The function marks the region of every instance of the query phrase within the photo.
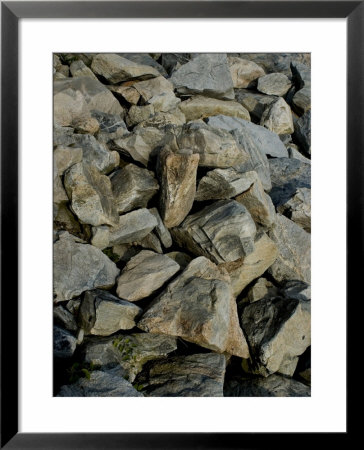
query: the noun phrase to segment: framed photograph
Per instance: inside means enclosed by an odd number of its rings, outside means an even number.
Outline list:
[[[1,3],[1,448],[256,448],[285,441],[288,445],[331,436],[345,444],[349,436],[347,373],[348,364],[347,301],[357,290],[363,265],[354,254],[362,234],[363,59],[364,9],[362,2],[245,1],[15,2]]]

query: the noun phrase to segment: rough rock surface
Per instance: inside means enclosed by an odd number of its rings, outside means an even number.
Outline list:
[[[291,86],[291,83],[287,76],[281,73],[272,73],[263,76],[258,79],[257,89],[261,92],[270,95],[284,96],[287,93]]]
[[[76,338],[68,331],[64,329],[54,325],[53,330],[53,353],[54,357],[63,359],[64,358],[68,358],[72,357],[73,353],[74,353],[76,348],[77,342]]]
[[[76,321],[74,315],[68,310],[63,307],[64,306],[59,305],[53,309],[53,314],[54,324],[56,324],[60,326],[73,333],[77,332],[78,329]]]
[[[279,135],[290,134],[294,132],[294,129],[292,115],[290,108],[283,98],[279,98],[279,99],[271,103],[265,110],[262,115],[261,119],[260,124],[269,130]]]
[[[181,337],[186,340],[221,353],[226,352],[242,357],[247,358],[249,354],[248,348],[238,320],[236,303],[232,295],[229,283],[229,277],[225,271],[221,270],[214,264],[204,257],[200,257],[191,261],[182,274],[168,285],[167,289],[153,302],[143,315],[137,326],[145,331]]]
[[[309,110],[301,117],[295,122],[294,126],[295,132],[294,134],[295,138],[305,152],[310,155],[311,153],[311,110]]]
[[[157,225],[157,221],[153,215],[146,208],[142,208],[130,212],[119,217],[119,225],[111,228],[109,236],[109,245],[111,246],[133,242],[143,238],[149,234]]]
[[[233,82],[234,88],[248,88],[252,81],[253,81],[265,75],[264,70],[259,65],[252,61],[245,59],[237,57],[228,57],[228,62]]]
[[[309,233],[311,232],[311,190],[306,188],[298,188],[296,192],[292,198],[282,205],[277,208],[278,212],[286,216]]]
[[[272,102],[276,100],[276,96],[268,96],[249,89],[235,89],[235,95],[236,101],[243,105],[247,109],[250,114],[252,121],[259,123],[261,119],[262,115],[264,111]]]
[[[117,282],[117,295],[121,298],[133,302],[149,296],[158,289],[176,273],[181,268],[176,262],[164,255],[161,255],[147,250],[143,250],[131,259],[124,268]]]
[[[155,231],[160,240],[165,248],[168,248],[172,246],[172,239],[171,235],[169,231],[164,224],[160,215],[157,208],[152,208],[149,210],[157,220],[157,225],[155,229]]]

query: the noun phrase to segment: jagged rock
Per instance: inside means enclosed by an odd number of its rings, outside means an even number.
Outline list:
[[[309,87],[304,87],[304,88],[295,93],[295,94],[292,100],[293,108],[299,115],[301,115],[311,109],[311,88]]]
[[[130,155],[134,160],[139,162],[146,166],[147,166],[149,161],[150,155],[152,151],[152,147],[143,140],[142,136],[134,133],[124,138],[115,140],[114,142],[117,148],[128,155]]]
[[[120,244],[130,243],[143,238],[153,230],[157,225],[157,221],[153,215],[145,208],[142,208],[123,215],[119,217],[119,225],[110,229],[110,246],[114,246]]]
[[[98,141],[102,143],[107,143],[111,140],[116,140],[121,138],[129,134],[126,126],[120,115],[109,114],[98,111],[91,111],[92,117],[96,118],[99,124],[99,132],[97,136]]]
[[[84,351],[84,359],[86,363],[91,363],[95,366],[100,366],[102,370],[108,370],[111,368],[121,376],[127,378],[130,382],[134,381],[137,374],[142,370],[143,366],[147,361],[154,360],[159,360],[177,349],[176,337],[146,333],[138,333],[129,335],[121,334],[112,337],[99,339],[92,338],[87,340]]]
[[[109,151],[107,147],[103,144],[90,135],[76,134],[74,137],[75,142],[75,146],[81,148],[83,153],[83,157],[82,161],[87,164],[97,169],[100,173],[105,174],[109,173],[119,165],[120,158],[118,153],[115,151]]]
[[[301,280],[310,283],[311,273],[311,236],[299,226],[284,216],[277,214],[275,226],[270,230],[269,235],[278,246],[279,254],[273,265],[269,268],[269,272],[278,283],[288,280]]]
[[[276,98],[275,96],[270,96],[246,89],[235,89],[235,97],[236,101],[243,105],[247,109],[251,116],[253,120],[259,123],[261,119],[262,115],[264,111]]]
[[[85,118],[80,118],[73,121],[72,125],[75,129],[76,133],[83,134],[95,135],[99,130],[99,124],[98,122],[95,118],[91,117],[87,117]]]
[[[168,80],[162,76],[160,76],[155,78],[144,81],[136,82],[138,83],[133,84],[133,88],[139,93],[144,102],[149,102],[153,97],[165,94],[166,93],[173,93],[173,84]]]
[[[69,300],[66,305],[67,310],[72,314],[72,315],[77,316],[79,308],[81,303],[81,299],[78,298],[78,299]]]
[[[173,91],[167,91],[167,92],[157,95],[154,96],[148,100],[148,103],[153,106],[155,112],[167,112],[175,109],[181,102],[179,98],[174,95]]]
[[[62,175],[67,169],[73,165],[82,161],[82,148],[61,147],[57,147],[53,153],[53,160],[54,164],[57,168],[58,175]]]
[[[111,83],[116,84],[125,81],[136,79],[147,79],[159,76],[159,72],[155,69],[147,65],[142,65],[118,55],[109,53],[111,54],[99,54],[94,57],[91,66],[93,72],[104,77],[106,79]]]
[[[179,126],[183,125],[186,121],[185,117],[181,110],[178,107],[168,112],[159,112],[148,119],[142,122],[137,125],[136,129],[138,132],[140,128],[144,128],[153,127],[163,130],[169,126]]]
[[[177,251],[174,252],[166,253],[166,257],[167,256],[172,259],[180,265],[181,270],[184,270],[192,260],[192,257],[187,254],[183,252]]]
[[[291,144],[287,147],[288,153],[290,158],[297,159],[307,164],[311,164],[311,160],[302,155],[298,150],[296,145],[295,144]]]
[[[299,300],[311,300],[311,289],[310,285],[304,282],[296,280],[286,281],[283,286],[280,294],[287,298],[291,298]]]
[[[53,309],[53,315],[54,323],[59,325],[67,330],[72,332],[76,332],[78,329],[76,321],[74,315],[69,311],[62,306],[60,305]]]
[[[63,147],[67,147],[74,143],[75,143],[74,134],[74,129],[71,127],[66,127],[58,126],[55,122],[53,130],[53,144],[54,148],[58,146]]]
[[[72,211],[76,214],[81,222],[95,226],[106,224],[111,225],[116,225],[118,218],[113,203],[113,198],[110,179],[106,176],[101,174],[97,169],[90,165],[79,163],[74,165],[66,171],[64,181],[65,186],[69,199],[70,197]]]
[[[245,151],[237,145],[237,143],[230,133],[224,130],[197,123],[191,123],[184,126],[182,132],[178,138],[178,144],[180,148],[190,149],[195,153],[200,154],[199,166],[217,168],[227,168],[249,161],[249,156]]]
[[[53,286],[56,302],[68,300],[78,296],[84,291],[99,288],[109,288],[113,286],[119,271],[115,264],[100,250],[91,245],[85,244],[79,244],[74,241],[75,237],[66,232],[54,243],[53,250]]]
[[[269,165],[271,174],[272,188],[269,194],[270,195],[275,206],[278,207],[288,201],[296,192],[298,188],[311,188],[311,166],[297,159],[287,158],[277,158],[275,159],[269,159]]]
[[[172,235],[176,241],[182,248],[186,248],[195,255],[200,255],[205,256],[216,263],[220,263],[234,261],[245,256],[254,251],[254,239],[256,232],[256,227],[250,214],[244,206],[233,200],[220,200],[187,217],[180,226],[172,229]]]
[[[210,353],[183,356],[180,356],[157,362],[151,364],[145,374],[141,374],[138,378],[138,382],[143,386],[142,393],[148,397],[223,397],[223,389],[226,361],[224,356]]]
[[[112,175],[111,180],[112,189],[115,203],[115,207],[118,213],[124,213],[134,209],[146,207],[150,199],[155,195],[159,188],[158,183],[154,176],[154,173],[146,169],[141,168],[133,164],[127,164],[126,166]]]
[[[117,295],[121,298],[133,302],[149,296],[154,292],[165,284],[181,267],[176,262],[164,255],[161,255],[149,250],[143,250],[131,259],[122,271],[117,283]]]
[[[301,117],[294,123],[294,127],[295,131],[294,133],[294,137],[298,143],[307,154],[311,155],[311,110],[309,110]]]
[[[270,228],[275,223],[275,208],[269,195],[264,192],[263,186],[256,172],[246,172],[252,175],[250,178],[252,182],[251,186],[246,190],[234,199],[245,206],[251,215],[254,221],[264,227]]]
[[[310,302],[278,297],[264,298],[248,305],[244,308],[241,319],[243,328],[248,341],[252,359],[247,364],[247,370],[266,376],[276,372],[286,375],[292,376],[297,366],[298,356],[302,354],[310,344],[311,340],[310,334],[311,328]]]
[[[59,230],[65,230],[72,234],[76,235],[80,235],[82,231],[81,226],[77,219],[69,209],[65,203],[60,203],[62,204],[54,205],[54,215],[53,217],[54,229]]]
[[[252,61],[251,61],[237,57],[230,56],[228,58],[228,62],[233,82],[234,88],[247,88],[251,83],[253,81],[265,75],[264,69],[258,65]]]
[[[238,379],[230,381],[224,386],[224,396],[229,397],[309,397],[311,394],[310,388],[304,384],[291,378],[289,378],[275,374],[274,374],[266,378],[262,377],[246,378]]]
[[[248,255],[232,262],[222,263],[221,266],[227,270],[230,276],[232,289],[234,296],[238,296],[249,283],[260,276],[273,264],[276,259],[278,254],[277,247],[273,241],[264,233],[261,233],[254,242],[254,251]]]
[[[257,90],[265,94],[272,95],[283,96],[287,93],[290,88],[292,84],[286,75],[282,73],[271,73],[263,76],[258,79]]]
[[[257,179],[257,174],[253,171],[242,173],[239,172],[233,168],[226,169],[217,169],[210,171],[200,180],[196,194],[195,200],[202,201],[216,199],[228,199],[248,190]]]
[[[279,97],[276,101],[271,103],[265,110],[262,115],[260,125],[261,125],[273,132],[280,135],[289,134],[293,133],[294,129],[292,115],[290,108],[283,98]]]
[[[159,333],[181,337],[186,340],[221,353],[225,352],[247,358],[249,353],[244,336],[239,325],[236,302],[231,292],[228,275],[205,257],[200,257],[191,261],[183,273],[168,285],[167,289],[157,297],[143,315],[138,324],[139,329],[153,333]]]
[[[157,221],[157,225],[155,229],[155,231],[159,238],[165,248],[168,248],[172,246],[172,238],[170,233],[166,227],[165,226],[160,216],[157,208],[151,208],[149,211],[153,214]]]
[[[133,245],[141,246],[143,248],[155,251],[156,252],[162,254],[163,252],[160,241],[153,231],[152,232],[148,234],[148,235],[141,239],[133,242]]]
[[[309,233],[311,232],[311,190],[306,188],[298,188],[295,194],[292,198],[282,205],[277,208],[278,212],[286,216]]]
[[[200,94],[212,97],[226,99],[234,99],[233,84],[227,59],[226,54],[214,54],[202,54],[197,56],[182,66],[173,73],[170,80],[174,85],[179,94]]]
[[[250,121],[250,117],[249,113],[240,103],[233,101],[227,101],[201,96],[194,96],[178,105],[180,109],[184,114],[187,121],[197,120],[206,117],[218,115],[223,115],[237,117]]]
[[[70,71],[73,77],[89,77],[93,79],[98,80],[97,78],[90,68],[86,66],[84,62],[81,60],[76,60],[71,63],[70,67]]]
[[[128,330],[133,328],[136,324],[135,319],[142,313],[142,309],[132,303],[122,300],[107,292],[100,290],[86,292],[79,308],[78,321],[85,334],[104,336],[108,336],[120,330]]]
[[[123,378],[112,373],[95,370],[90,373],[90,379],[83,377],[79,379],[76,383],[69,385],[65,385],[61,387],[57,397],[143,397],[143,395],[139,392],[127,381]]]
[[[117,98],[121,97],[122,99],[126,101],[130,104],[133,105],[137,105],[140,99],[140,95],[137,90],[133,87],[134,82],[125,82],[124,84],[118,85],[111,85],[107,86],[110,91],[114,93]]]
[[[156,61],[152,56],[151,54],[145,53],[118,53],[118,55],[136,63],[143,65],[150,66],[156,69],[161,75],[166,76],[167,76],[167,73],[163,66]]]
[[[162,53],[161,58],[161,63],[169,75],[170,75],[176,70],[189,61],[190,57],[190,55],[186,53]]]
[[[76,338],[68,331],[61,328],[57,326],[53,326],[53,354],[55,358],[60,358],[60,359],[73,357],[72,356],[74,352],[76,348],[77,342]]]
[[[140,106],[132,105],[128,112],[128,114],[126,120],[128,126],[130,127],[145,121],[150,118],[155,114],[154,106],[149,104],[149,105]]]
[[[281,72],[290,77],[291,75],[291,65],[294,64],[301,63],[305,64],[309,66],[311,61],[311,57],[310,53],[237,53],[241,57],[253,61],[261,66],[268,73],[272,73]]]
[[[255,283],[249,290],[247,294],[247,301],[251,303],[262,299],[268,296],[272,297],[278,294],[278,289],[269,281],[265,278],[259,278]]]
[[[179,225],[187,215],[192,207],[196,190],[196,177],[200,154],[192,154],[192,150],[180,150],[177,154],[166,147],[159,155],[160,179],[161,188],[160,197],[160,212],[164,223],[169,228]]]

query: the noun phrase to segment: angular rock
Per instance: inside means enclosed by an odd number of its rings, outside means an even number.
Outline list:
[[[152,151],[152,147],[144,141],[142,136],[138,133],[135,133],[123,138],[115,140],[114,142],[118,150],[131,156],[134,160],[139,162],[146,166],[148,165],[149,159]]]
[[[53,167],[53,195],[54,213],[58,207],[68,202],[68,197],[65,190],[58,170],[57,164],[56,161]]]
[[[179,108],[175,108],[175,109],[168,112],[159,112],[148,119],[138,124],[136,128],[137,132],[141,128],[145,128],[154,127],[163,130],[168,126],[178,126],[183,125],[186,121],[185,116]]]
[[[286,216],[309,233],[311,232],[311,190],[306,188],[298,188],[294,196],[289,200],[285,204],[281,205],[277,208],[278,212]]]
[[[240,103],[233,101],[227,101],[210,98],[202,96],[194,96],[178,105],[180,109],[184,114],[187,121],[197,120],[206,117],[218,115],[223,115],[237,117],[250,121],[250,116],[248,111]]]
[[[290,77],[292,75],[291,70],[291,66],[294,64],[301,63],[305,64],[309,66],[311,63],[311,57],[310,53],[238,53],[239,57],[253,61],[261,66],[268,73],[272,73],[281,72]]]
[[[54,148],[58,146],[63,147],[67,147],[74,143],[75,143],[74,134],[74,129],[70,127],[66,127],[58,126],[55,122],[53,130],[53,144]]]
[[[311,164],[311,160],[302,155],[298,150],[296,145],[295,144],[291,144],[287,147],[288,153],[290,158],[297,159],[307,164]]]
[[[158,361],[149,365],[147,371],[139,376],[137,380],[143,387],[142,392],[147,397],[223,397],[223,389],[226,361],[224,356],[211,353],[204,353],[170,358],[163,361]]]
[[[265,75],[264,69],[252,61],[245,59],[237,57],[229,56],[228,61],[229,66],[234,88],[247,88],[251,83],[253,81]]]
[[[180,265],[181,270],[184,270],[191,261],[192,259],[192,257],[187,254],[183,252],[177,251],[173,252],[167,253],[165,255],[172,259]]]
[[[53,326],[53,354],[55,358],[59,358],[61,359],[68,358],[72,357],[73,353],[74,353],[76,348],[77,342],[76,338],[68,331],[61,328],[57,326]]]
[[[303,115],[306,112],[311,109],[311,88],[309,87],[304,87],[304,88],[295,93],[295,94],[292,101],[293,108],[299,115]]]
[[[137,90],[133,87],[134,82],[126,82],[121,85],[109,85],[107,86],[109,90],[115,94],[116,98],[120,98],[133,105],[137,105],[140,99],[140,95]]]
[[[292,73],[294,79],[298,85],[299,89],[301,89],[305,87],[310,87],[311,85],[311,71],[309,66],[302,61],[303,62],[296,61],[292,61],[290,65]]]
[[[53,160],[54,164],[57,168],[58,175],[62,175],[67,169],[73,165],[82,161],[82,148],[61,147],[57,147],[53,153]]]
[[[142,369],[145,363],[152,360],[159,360],[177,349],[177,343],[175,337],[146,333],[138,333],[129,335],[121,334],[106,338],[89,338],[85,344],[84,357],[85,362],[97,366],[101,367],[101,370],[112,370],[121,376],[127,378],[130,382],[134,381],[136,376]]]
[[[100,250],[91,245],[75,243],[74,238],[66,232],[59,240],[54,243],[53,252],[53,286],[56,302],[68,300],[78,296],[84,291],[99,288],[109,288],[113,286],[119,271],[115,264]]]
[[[294,127],[295,131],[294,133],[294,137],[297,142],[307,154],[311,155],[311,110],[309,110],[301,117],[294,123]]]
[[[233,168],[226,169],[217,169],[210,171],[200,180],[195,198],[196,201],[203,201],[215,199],[228,199],[248,190],[257,179],[257,174],[253,171],[242,173],[239,172]]]
[[[277,244],[279,254],[273,265],[269,268],[269,272],[278,283],[281,283],[288,280],[299,280],[310,283],[311,275],[311,236],[299,226],[284,216],[277,214],[275,226],[270,230],[269,235],[272,240]]]
[[[167,289],[157,297],[143,315],[138,324],[139,329],[153,333],[160,333],[180,337],[188,341],[213,350],[220,353],[226,352],[241,357],[247,358],[249,353],[244,336],[239,325],[236,302],[231,292],[229,281],[229,277],[225,271],[220,269],[206,258],[200,257],[191,261],[183,273],[168,285]]]
[[[264,298],[245,307],[242,314],[242,326],[248,341],[251,354],[251,358],[248,364],[248,370],[266,376],[278,372],[284,375],[292,376],[297,366],[298,356],[302,354],[311,343],[311,325],[310,302],[278,297]]]
[[[92,63],[91,68],[93,72],[104,77],[108,82],[115,84],[125,81],[136,79],[147,79],[159,76],[159,72],[155,69],[147,65],[142,65],[120,56],[118,54],[99,54],[94,57]]]
[[[157,220],[157,225],[155,229],[155,231],[160,240],[165,248],[168,248],[172,246],[172,238],[170,233],[166,227],[165,226],[160,216],[157,208],[152,208],[149,210]]]
[[[179,225],[187,215],[192,207],[196,190],[196,177],[200,154],[192,154],[192,150],[180,150],[177,154],[166,147],[159,155],[160,179],[161,186],[160,199],[160,211],[164,224],[169,228]]]
[[[124,268],[117,282],[117,295],[121,298],[133,302],[149,296],[154,292],[165,284],[175,273],[179,271],[180,267],[176,262],[164,255],[161,255],[148,250],[143,250],[131,259]]]
[[[163,254],[163,252],[160,241],[154,232],[153,231],[143,238],[132,243],[134,245],[140,246],[145,249],[152,250],[157,253]]]
[[[173,74],[170,80],[174,85],[179,94],[200,94],[215,98],[230,99],[234,99],[233,84],[227,59],[226,54],[201,54],[180,67]]]
[[[80,306],[78,317],[79,324],[86,334],[102,336],[108,336],[120,330],[128,330],[133,328],[136,324],[135,319],[142,313],[142,309],[133,304],[118,298],[108,292],[100,290],[86,292]]]
[[[95,118],[91,117],[87,117],[83,118],[80,118],[73,121],[72,125],[75,129],[76,132],[80,134],[86,134],[95,135],[99,130],[99,124],[97,120]]]
[[[67,302],[66,307],[69,312],[74,316],[77,316],[79,308],[81,303],[81,299],[77,298],[79,299],[70,300]]]
[[[221,266],[227,270],[230,276],[233,295],[237,297],[250,282],[259,277],[273,264],[277,257],[278,253],[276,244],[264,233],[260,233],[254,243],[254,251],[244,258],[244,257],[232,262],[222,263]]]
[[[168,80],[162,76],[160,76],[149,80],[137,82],[138,83],[133,84],[133,88],[139,93],[144,102],[149,102],[153,97],[161,95],[168,92],[173,94],[173,84]]]
[[[278,294],[278,289],[269,281],[265,278],[259,278],[255,283],[249,290],[247,294],[247,300],[251,303],[262,299],[268,296],[272,297]]]
[[[120,244],[130,243],[143,238],[153,230],[157,225],[157,221],[153,215],[145,208],[142,208],[123,215],[119,217],[119,225],[110,229],[110,246],[114,246]]]
[[[70,71],[73,77],[89,77],[93,79],[98,80],[97,78],[90,68],[86,66],[84,62],[81,60],[76,60],[71,63],[70,67]]]
[[[190,59],[190,54],[184,53],[162,53],[161,58],[161,63],[169,75],[170,75],[176,70],[180,68],[183,64],[187,63]]]
[[[269,159],[269,165],[271,174],[272,188],[269,194],[270,195],[275,206],[278,207],[288,201],[296,192],[298,188],[311,188],[311,166],[297,159],[287,158],[278,158],[274,159]]]
[[[148,103],[153,106],[155,112],[167,112],[175,109],[181,102],[179,98],[174,95],[173,91],[167,91],[167,92],[157,95],[154,96],[148,100]]]
[[[155,115],[154,105],[150,105],[140,106],[132,105],[128,112],[128,114],[126,120],[128,126],[131,127],[135,125],[145,121]]]
[[[97,136],[98,141],[102,143],[107,143],[111,140],[119,139],[129,134],[129,132],[125,124],[120,115],[109,114],[93,110],[95,111],[91,111],[92,116],[99,122],[99,132]]]
[[[90,373],[90,379],[83,377],[79,379],[76,383],[69,385],[65,385],[61,387],[57,397],[143,397],[143,395],[139,392],[127,381],[123,378],[112,373],[95,370]]]
[[[224,396],[227,397],[308,397],[312,394],[310,388],[304,384],[291,378],[284,377],[284,376],[274,374],[266,378],[262,377],[246,378],[241,378],[243,379],[229,381],[224,387]]]
[[[249,112],[251,117],[254,121],[259,123],[261,119],[264,110],[277,98],[273,96],[268,96],[251,90],[245,89],[235,89],[235,97],[236,101],[243,105]]]
[[[286,281],[283,286],[280,294],[287,298],[295,299],[300,300],[311,300],[311,289],[310,285],[304,282],[296,280]]]
[[[91,244],[96,247],[102,250],[108,247],[109,245],[109,239],[110,235],[109,231],[109,227],[105,225],[105,226],[92,227],[92,235]]]
[[[62,306],[58,306],[53,309],[53,315],[54,323],[62,327],[71,332],[77,332],[78,329],[76,321],[74,315],[69,311]]]
[[[118,53],[118,55],[136,63],[141,65],[150,66],[157,70],[161,75],[166,76],[167,76],[167,73],[163,66],[156,61],[151,55],[152,54],[144,53]]]
[[[183,129],[181,134],[178,138],[178,144],[180,148],[185,148],[190,149],[195,153],[200,154],[199,166],[217,168],[226,168],[245,163],[249,160],[248,154],[241,148],[237,144],[236,140],[232,137],[230,133],[224,130],[216,129],[207,125],[192,123],[186,125]]]
[[[286,75],[282,73],[271,73],[263,76],[258,79],[257,90],[265,94],[279,96],[283,96],[287,93],[290,88],[292,84]]]
[[[53,222],[55,230],[63,230],[67,231],[71,234],[77,235],[81,235],[82,232],[80,224],[74,215],[69,209],[65,203],[60,203],[62,204],[54,205],[54,211]]]
[[[141,168],[133,164],[127,164],[126,166],[112,175],[111,180],[112,189],[114,197],[115,207],[118,213],[124,213],[133,210],[133,209],[146,207],[150,199],[155,195],[159,188],[158,183],[154,176],[154,173],[146,169]]]
[[[294,129],[292,115],[290,108],[283,98],[279,98],[279,99],[269,105],[265,110],[261,118],[260,125],[275,133],[281,135],[294,133]]]
[[[79,163],[72,166],[65,174],[64,182],[67,193],[71,201],[71,206],[72,210],[77,216],[81,222],[95,226],[106,224],[111,225],[116,225],[118,218],[114,206],[110,180],[107,176],[100,174],[97,169],[90,165]]]

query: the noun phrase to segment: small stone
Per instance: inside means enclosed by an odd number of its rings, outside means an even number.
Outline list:
[[[92,230],[92,235],[91,244],[96,247],[102,250],[108,247],[109,245],[109,241],[110,237],[109,228],[108,226],[99,226],[97,227],[93,227]]]
[[[68,358],[72,357],[75,351],[76,347],[76,339],[70,332],[63,329],[57,326],[53,326],[53,354],[55,358],[59,358],[61,359]]]
[[[160,216],[157,208],[151,208],[149,211],[153,214],[157,221],[157,225],[155,229],[155,231],[158,236],[164,247],[164,248],[168,248],[172,246],[172,238],[170,233],[164,224]]]
[[[228,61],[231,74],[234,88],[247,88],[251,83],[253,81],[260,77],[264,76],[265,74],[264,70],[258,65],[252,61],[251,61],[237,57],[228,57]]]
[[[270,73],[259,78],[257,86],[258,91],[262,92],[262,93],[270,95],[283,96],[287,93],[290,88],[292,84],[286,75],[282,73]]]
[[[240,103],[233,101],[226,101],[200,96],[194,96],[189,99],[181,103],[179,107],[186,117],[186,121],[198,120],[199,119],[211,116],[219,115],[223,115],[237,117],[250,121],[250,117],[249,113]]]
[[[138,83],[133,84],[133,87],[139,94],[144,101],[145,102],[149,102],[153,97],[161,95],[165,93],[173,93],[173,84],[168,80],[162,76],[158,76],[158,77],[144,81],[136,82]]]
[[[153,215],[145,208],[142,208],[123,215],[119,216],[119,225],[110,229],[110,246],[114,246],[120,244],[132,243],[145,237],[157,226],[157,221]]]
[[[306,112],[311,109],[311,88],[309,87],[304,87],[304,88],[295,93],[292,102],[293,109],[300,115],[302,115]]]
[[[255,283],[249,290],[247,294],[247,300],[251,303],[262,299],[268,296],[272,297],[278,294],[278,289],[269,281],[265,278],[259,278]]]
[[[279,98],[279,99],[269,105],[265,110],[263,114],[261,119],[260,124],[269,130],[275,133],[280,135],[293,133],[294,129],[292,115],[290,108],[283,98]]]
[[[111,85],[107,86],[110,91],[116,93],[116,97],[120,96],[129,103],[133,105],[137,105],[139,101],[140,97],[140,95],[136,89],[132,86],[129,85],[129,81],[128,83],[127,81],[125,85]]]
[[[311,233],[311,190],[306,188],[298,188],[294,196],[289,200],[285,204],[281,205],[277,208],[278,212],[286,216],[309,233]]]
[[[76,332],[78,329],[76,321],[74,315],[62,306],[58,306],[53,309],[53,315],[54,323],[60,325],[58,326],[62,327],[71,332]]]

